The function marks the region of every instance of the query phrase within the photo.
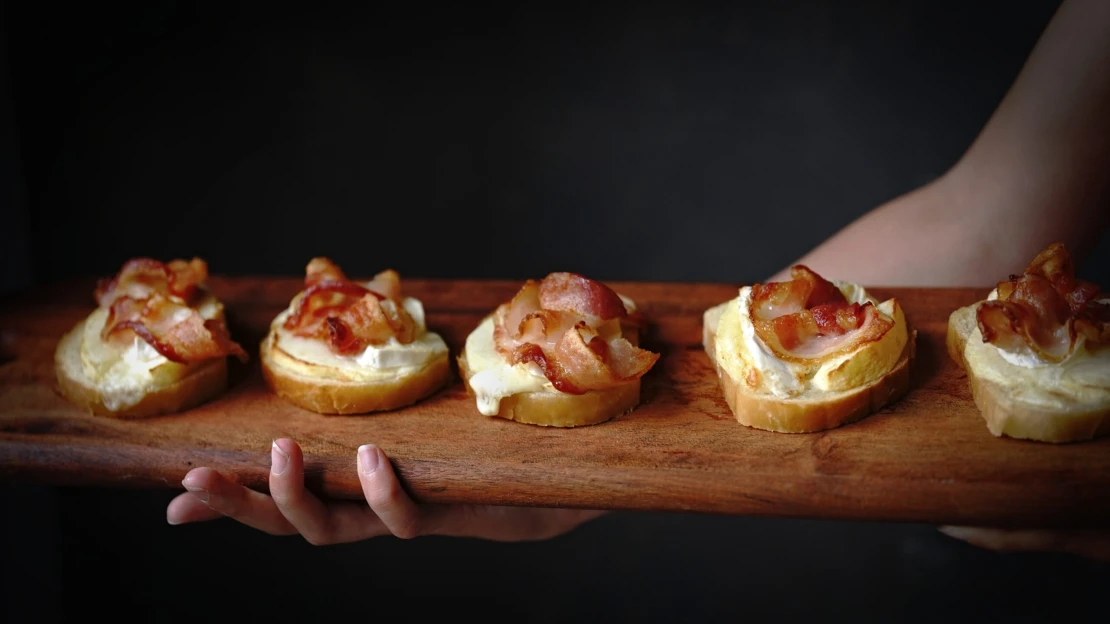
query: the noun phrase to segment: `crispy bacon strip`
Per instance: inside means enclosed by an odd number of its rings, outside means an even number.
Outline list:
[[[399,273],[391,269],[388,269],[374,276],[368,285],[368,289],[379,294],[387,300],[393,300],[397,301],[401,300],[400,283]]]
[[[135,299],[129,296],[118,297],[111,305],[109,315],[101,334],[103,340],[124,344],[129,343],[137,335],[169,360],[178,363],[187,363],[233,355],[245,362],[249,358],[241,346],[231,340],[225,324],[219,320],[205,320],[197,310],[161,294],[153,293],[142,299]]]
[[[191,304],[208,275],[207,264],[197,257],[189,261],[177,259],[166,264],[149,258],[135,258],[125,263],[118,274],[110,280],[100,280],[94,294],[99,305],[110,310],[100,339],[123,344],[132,341],[137,335],[169,360],[178,363],[187,363],[233,355],[246,362],[247,353],[231,339],[223,320],[205,320]]]
[[[985,342],[1008,351],[1030,350],[1046,362],[1056,363],[1064,360],[1073,352],[1081,337],[1093,344],[1110,344],[1110,306],[1098,302],[1100,290],[1096,284],[1076,278],[1072,259],[1062,244],[1054,243],[1038,254],[1021,275],[1014,275],[997,285],[997,299],[981,303],[977,310],[977,322]]]
[[[588,391],[610,388],[639,378],[653,366],[659,355],[632,345],[621,333],[620,324],[629,316],[623,302],[615,292],[599,282],[572,273],[552,273],[539,283],[528,280],[510,302],[501,305],[495,312],[494,340],[498,352],[511,364],[531,363],[537,365],[556,389],[567,394],[582,394]]]
[[[208,278],[207,264],[199,258],[194,258],[188,262],[179,259],[171,261],[167,266],[168,272],[168,286],[170,293],[180,297],[187,301],[191,300],[199,288]]]
[[[414,341],[415,322],[403,307],[388,299],[382,301],[373,293],[369,293],[353,305],[344,308],[325,318],[324,323],[332,347],[335,352],[346,355],[354,355],[360,353],[369,344],[383,344],[394,336],[402,345]]]
[[[305,287],[311,287],[323,282],[337,282],[341,283],[349,281],[341,269],[333,262],[329,258],[318,257],[310,260],[306,268]]]
[[[1085,340],[1091,343],[1105,345],[1110,343],[1110,304],[1091,301],[1082,311],[1077,314],[1073,326],[1077,334],[1084,336]]]
[[[370,345],[381,345],[393,337],[401,344],[409,344],[416,338],[416,322],[401,305],[400,280],[396,271],[390,270],[379,272],[367,286],[349,280],[340,268],[328,258],[312,258],[306,268],[305,287],[296,306],[282,326],[296,335],[325,341],[333,352],[343,355],[355,355]]]
[[[322,257],[316,257],[311,260],[306,268],[305,287],[309,288],[323,283],[346,284],[352,283],[339,266],[329,259]],[[383,299],[401,299],[399,274],[395,270],[389,269],[376,275],[365,289],[378,293]]]
[[[539,291],[539,284],[533,280],[528,280],[508,304],[503,304],[496,309],[495,341],[499,349],[506,347],[510,353],[516,345],[507,346],[513,338],[522,335],[524,331],[523,324],[526,319],[540,310]]]
[[[207,264],[197,257],[189,261],[178,259],[166,264],[150,258],[135,258],[125,263],[118,274],[110,280],[100,280],[93,295],[101,306],[108,308],[117,297],[127,296],[137,299],[142,299],[153,293],[168,295],[188,303],[195,295],[198,289],[206,280],[208,275]]]
[[[285,328],[305,337],[316,335],[321,325],[325,323],[326,319],[355,304],[366,296],[376,297],[376,295],[363,286],[353,282],[341,282],[326,281],[315,283],[304,290],[296,307],[283,323]]]
[[[626,316],[627,312],[623,302],[616,292],[599,282],[573,273],[560,272],[550,274],[540,283],[538,296],[540,305],[545,310],[574,313],[586,317],[595,317],[603,321]]]
[[[791,269],[791,281],[753,285],[752,290],[752,305],[750,317],[758,337],[781,359],[793,362],[806,363],[854,350],[864,343],[879,340],[894,324],[883,317],[871,302],[863,304],[849,303],[836,285],[824,279],[804,265],[797,265]]]
[[[752,290],[753,310],[759,318],[770,319],[799,312],[823,305],[847,305],[846,299],[836,286],[818,275],[804,265],[799,265],[792,268],[790,281],[753,285]]]

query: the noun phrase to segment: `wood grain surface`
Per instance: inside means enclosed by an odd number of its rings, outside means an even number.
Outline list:
[[[271,439],[286,436],[303,445],[309,489],[335,499],[362,497],[354,465],[357,446],[374,441],[390,456],[406,488],[418,501],[700,512],[730,514],[1012,526],[1105,526],[1110,524],[1110,439],[1056,446],[994,437],[987,430],[970,396],[966,377],[946,355],[944,338],[949,311],[985,296],[986,289],[873,289],[876,296],[898,296],[920,337],[911,390],[901,401],[855,424],[814,434],[779,434],[744,428],[732,418],[700,341],[702,311],[736,295],[737,284],[611,283],[617,290],[634,298],[652,322],[643,343],[664,356],[645,378],[640,408],[602,425],[573,429],[549,429],[480,416],[459,381],[419,404],[396,412],[359,416],[323,416],[292,407],[269,392],[258,370],[257,347],[270,321],[302,286],[296,278],[211,278],[210,286],[227,304],[232,333],[253,354],[250,364],[234,367],[232,386],[224,396],[186,413],[132,422],[85,415],[58,396],[51,359],[58,338],[93,309],[91,281],[60,283],[12,296],[0,303],[0,477],[10,482],[180,489],[183,476],[194,466],[211,466],[250,487],[266,491]],[[406,293],[424,300],[430,328],[442,334],[455,353],[482,317],[515,292],[520,282],[406,280]]]

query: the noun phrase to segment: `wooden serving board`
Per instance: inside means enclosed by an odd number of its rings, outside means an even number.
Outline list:
[[[874,289],[878,297],[898,296],[919,336],[911,390],[902,400],[857,423],[817,434],[779,434],[747,428],[736,423],[721,395],[712,366],[701,346],[701,312],[736,295],[737,284],[611,283],[615,289],[634,298],[651,321],[643,345],[664,355],[644,381],[641,407],[605,424],[575,429],[544,428],[480,416],[459,380],[425,401],[395,412],[360,416],[323,416],[291,406],[269,392],[258,369],[257,347],[270,321],[301,287],[301,279],[212,278],[209,286],[227,305],[233,335],[253,354],[250,364],[233,369],[233,386],[223,397],[185,413],[134,422],[85,415],[57,395],[51,356],[59,336],[91,311],[93,282],[62,283],[8,298],[0,306],[0,476],[8,481],[117,487],[181,488],[180,481],[192,467],[210,466],[253,488],[266,491],[271,440],[282,436],[298,440],[305,453],[309,489],[332,498],[362,498],[354,462],[357,446],[374,441],[392,460],[409,492],[419,501],[619,509],[1008,526],[1105,526],[1110,524],[1110,439],[1063,446],[996,438],[989,433],[971,399],[965,375],[949,358],[943,344],[949,312],[985,296],[986,289]],[[519,282],[409,280],[405,292],[424,300],[430,328],[441,333],[455,354],[481,318],[517,291]]]

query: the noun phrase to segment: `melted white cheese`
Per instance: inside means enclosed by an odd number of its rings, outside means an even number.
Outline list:
[[[349,370],[358,368],[363,373],[372,375],[377,371],[389,376],[419,370],[434,360],[447,354],[448,348],[442,337],[426,328],[424,307],[418,299],[407,297],[402,300],[402,305],[415,322],[415,339],[407,344],[401,344],[394,338],[381,345],[370,345],[357,355],[347,356],[335,354],[323,341],[296,336],[283,328],[284,321],[292,311],[292,304],[274,320],[273,326],[278,338],[277,344],[280,349],[293,358],[312,364]]]
[[[122,352],[121,358],[103,372],[98,382],[106,409],[116,410],[136,404],[146,393],[153,380],[153,369],[169,362],[167,359],[145,341],[137,337],[131,345]]]
[[[469,379],[469,384],[476,397],[477,406],[481,414],[488,416],[494,416],[499,412],[501,399],[515,394],[555,389],[538,366],[530,363],[526,364],[509,365],[496,349],[493,337],[494,329],[494,318],[489,315],[466,339],[465,351],[467,364],[473,373]]]
[[[137,336],[125,348],[103,342],[100,337],[110,311],[104,308],[98,308],[86,319],[81,349],[82,368],[86,376],[97,385],[101,392],[105,407],[114,411],[135,405],[156,386],[154,373],[158,368],[164,373],[158,377],[161,382],[171,381],[188,371],[190,366],[171,362],[144,340]],[[211,294],[206,294],[195,306],[204,319],[215,318],[222,313],[222,307]],[[190,313],[186,310],[180,310],[175,313],[177,322],[187,319]]]
[[[762,375],[768,390],[780,398],[785,398],[799,394],[804,390],[804,386],[790,363],[778,359],[762,340],[757,336],[749,315],[752,303],[752,287],[746,286],[740,290],[740,301],[737,307],[742,338],[753,365]]]

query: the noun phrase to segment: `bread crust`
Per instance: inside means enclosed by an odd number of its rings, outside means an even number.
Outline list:
[[[740,424],[759,429],[781,433],[807,433],[830,429],[857,421],[902,397],[908,391],[910,380],[910,364],[915,355],[916,331],[912,330],[900,356],[895,365],[888,373],[870,384],[842,393],[824,394],[821,399],[805,398],[780,398],[772,394],[752,392],[743,381],[734,379],[719,363],[715,351],[716,325],[707,321],[703,326],[703,345],[716,371],[723,394],[735,418]]]
[[[498,413],[494,416],[527,424],[566,428],[599,424],[631,411],[639,405],[641,381],[637,379],[605,390],[593,390],[577,395],[550,390],[514,394],[501,399]],[[465,350],[456,359],[469,396],[474,397],[469,381],[473,372],[467,364]]]
[[[392,410],[412,404],[430,395],[444,386],[451,377],[449,354],[437,357],[416,373],[381,381],[347,381],[327,378],[326,367],[302,363],[320,370],[320,375],[306,375],[282,365],[282,358],[293,358],[274,346],[276,336],[272,330],[260,344],[261,369],[268,385],[278,396],[299,407],[322,414],[341,415],[356,415]]]
[[[1110,407],[1099,408],[1076,405],[1069,409],[1054,409],[1024,401],[1001,385],[983,377],[968,362],[965,355],[968,340],[977,325],[975,314],[977,303],[956,310],[950,315],[946,340],[950,357],[966,372],[974,401],[989,431],[996,437],[1008,436],[1012,438],[1051,443],[1066,443],[1090,440],[1110,434]]]
[[[86,320],[82,320],[61,338],[55,351],[55,370],[60,393],[70,402],[94,415],[130,419],[145,418],[184,411],[208,401],[223,393],[228,385],[228,371],[226,358],[216,358],[198,367],[187,375],[171,384],[148,393],[134,405],[113,410],[108,408],[105,393],[85,375],[81,360],[81,342]]]

